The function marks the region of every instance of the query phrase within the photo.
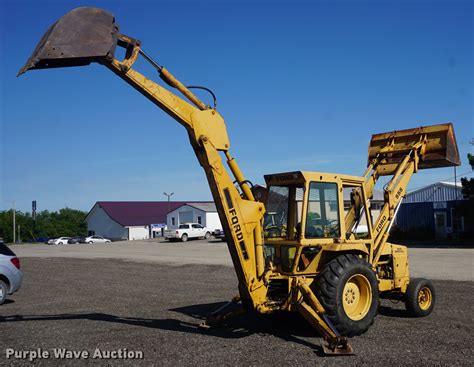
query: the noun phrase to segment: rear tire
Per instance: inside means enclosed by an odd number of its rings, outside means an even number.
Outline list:
[[[351,337],[364,333],[373,323],[378,311],[379,302],[378,285],[376,276],[369,263],[353,254],[345,254],[339,256],[326,264],[324,268],[318,277],[316,293],[326,311],[328,318],[339,333],[344,336]]]
[[[187,234],[183,234],[181,237],[181,241],[184,242],[185,242],[189,239],[188,238]]]
[[[435,303],[435,291],[432,282],[426,279],[421,278],[417,279],[411,279],[406,291],[405,298],[405,305],[407,310],[411,316],[416,317],[421,317],[428,316],[432,311],[434,307]]]
[[[3,281],[0,280],[0,305],[4,304],[5,303],[8,291],[8,289],[7,284]]]

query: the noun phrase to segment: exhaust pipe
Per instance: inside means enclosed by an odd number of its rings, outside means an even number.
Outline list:
[[[80,66],[88,65],[92,62],[101,62],[113,58],[119,35],[119,26],[115,22],[114,15],[104,10],[90,7],[80,7],[70,11],[53,24],[43,36],[25,65],[18,71],[17,77],[29,70],[50,68]]]

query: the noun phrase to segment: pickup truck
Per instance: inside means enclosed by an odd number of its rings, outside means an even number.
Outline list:
[[[211,231],[205,227],[200,224],[196,223],[188,223],[184,224],[180,224],[178,229],[173,229],[165,230],[164,237],[171,241],[180,239],[182,242],[186,242],[189,238],[201,238],[208,239],[211,235]]]
[[[213,234],[213,236],[217,239],[221,239],[222,241],[226,241],[226,239],[224,231],[221,229],[216,229]]]

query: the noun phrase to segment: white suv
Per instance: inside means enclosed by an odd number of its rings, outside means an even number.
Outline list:
[[[12,294],[18,290],[21,286],[23,275],[20,269],[20,262],[12,250],[3,243],[3,240],[0,240],[0,305],[5,303],[7,295]]]

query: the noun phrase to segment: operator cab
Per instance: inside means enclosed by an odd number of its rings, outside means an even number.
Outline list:
[[[344,191],[361,190],[364,181],[362,177],[312,172],[290,172],[278,174],[265,175],[267,190],[265,203],[266,211],[264,222],[265,252],[266,260],[277,266],[280,272],[289,274],[302,273],[314,273],[318,270],[311,265],[321,250],[329,246],[342,243],[347,239],[355,240],[350,227],[346,232],[345,214],[350,208],[344,208]],[[360,213],[365,208],[360,208],[356,211]]]

